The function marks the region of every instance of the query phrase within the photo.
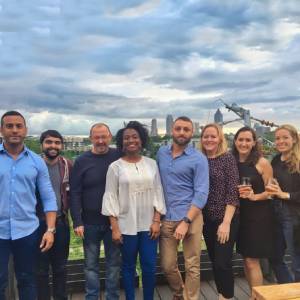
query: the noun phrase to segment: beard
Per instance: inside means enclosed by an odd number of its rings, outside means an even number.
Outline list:
[[[55,159],[60,155],[60,151],[56,149],[52,149],[50,148],[43,151],[43,152],[46,157],[50,160],[54,160]],[[52,151],[54,150],[56,151],[54,155]]]
[[[184,146],[188,145],[191,140],[191,138],[181,138],[183,137],[175,138],[173,135],[173,142],[178,145],[180,146]]]

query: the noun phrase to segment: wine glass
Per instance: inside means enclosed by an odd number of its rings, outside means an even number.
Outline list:
[[[245,198],[245,194],[246,196],[249,192],[249,188],[250,190],[252,186],[251,183],[251,178],[249,177],[241,177],[241,179],[239,187],[238,186],[240,197]]]
[[[242,177],[241,180],[241,186],[250,187],[251,187],[251,178],[249,177]]]
[[[268,179],[267,186],[274,185],[279,185],[277,179],[272,177]]]
[[[267,192],[275,192],[277,189],[277,186],[279,186],[279,184],[276,178],[271,177],[271,178],[268,179],[267,184],[265,188]],[[269,196],[268,199],[272,199],[272,196]],[[276,187],[274,187],[275,185]]]

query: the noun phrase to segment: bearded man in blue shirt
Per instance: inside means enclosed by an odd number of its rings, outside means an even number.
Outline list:
[[[0,146],[0,232],[0,300],[5,300],[5,289],[7,285],[8,277],[8,265],[9,255],[12,254],[14,262],[15,272],[18,284],[19,300],[36,300],[36,293],[35,265],[39,246],[42,252],[50,249],[54,241],[55,225],[57,207],[55,195],[50,182],[48,171],[45,163],[42,158],[27,148],[23,143],[27,133],[26,123],[24,118],[18,111],[9,111],[4,114],[1,119],[1,130],[3,142]],[[40,245],[38,245],[38,232],[39,222],[36,212],[36,191],[39,191],[46,216],[47,227],[46,231],[43,235]]]
[[[172,133],[173,141],[172,145],[163,146],[158,150],[157,158],[165,197],[167,212],[162,222],[160,240],[160,249],[161,265],[173,293],[173,300],[196,300],[200,299],[200,262],[202,230],[203,224],[202,209],[205,205],[207,200],[209,185],[209,174],[207,158],[189,144],[193,135],[193,122],[187,117],[183,116],[177,118],[174,123],[172,129]],[[184,283],[179,271],[177,261],[177,251],[180,241],[182,241],[186,275]]]

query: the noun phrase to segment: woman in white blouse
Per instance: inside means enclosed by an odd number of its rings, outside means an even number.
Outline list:
[[[139,254],[142,273],[143,290],[144,300],[152,300],[153,298],[155,283],[155,271],[157,251],[157,244],[160,231],[160,216],[165,213],[165,203],[158,168],[156,162],[152,159],[141,155],[141,151],[145,148],[148,140],[148,134],[147,130],[143,125],[136,121],[130,121],[125,128],[119,130],[116,136],[116,144],[123,154],[122,158],[112,163],[109,167],[106,182],[106,188],[103,200],[102,214],[109,216],[111,224],[113,241],[121,245],[122,263],[122,277],[126,295],[126,300],[130,300],[134,299],[134,282],[137,254]]]

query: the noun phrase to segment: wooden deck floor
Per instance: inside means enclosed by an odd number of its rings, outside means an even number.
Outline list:
[[[235,278],[235,295],[234,299],[239,300],[249,300],[250,291],[247,283],[244,278]],[[218,296],[214,282],[215,281],[202,281],[201,284],[201,300],[217,300]],[[172,300],[172,294],[170,290],[165,284],[161,286],[157,286],[155,291],[155,295],[154,300]],[[70,296],[69,300],[80,300],[84,299],[84,294],[74,294]],[[143,300],[142,293],[142,289],[136,289],[136,300]],[[120,300],[125,300],[124,292],[122,290]],[[105,300],[102,294],[100,300]]]

